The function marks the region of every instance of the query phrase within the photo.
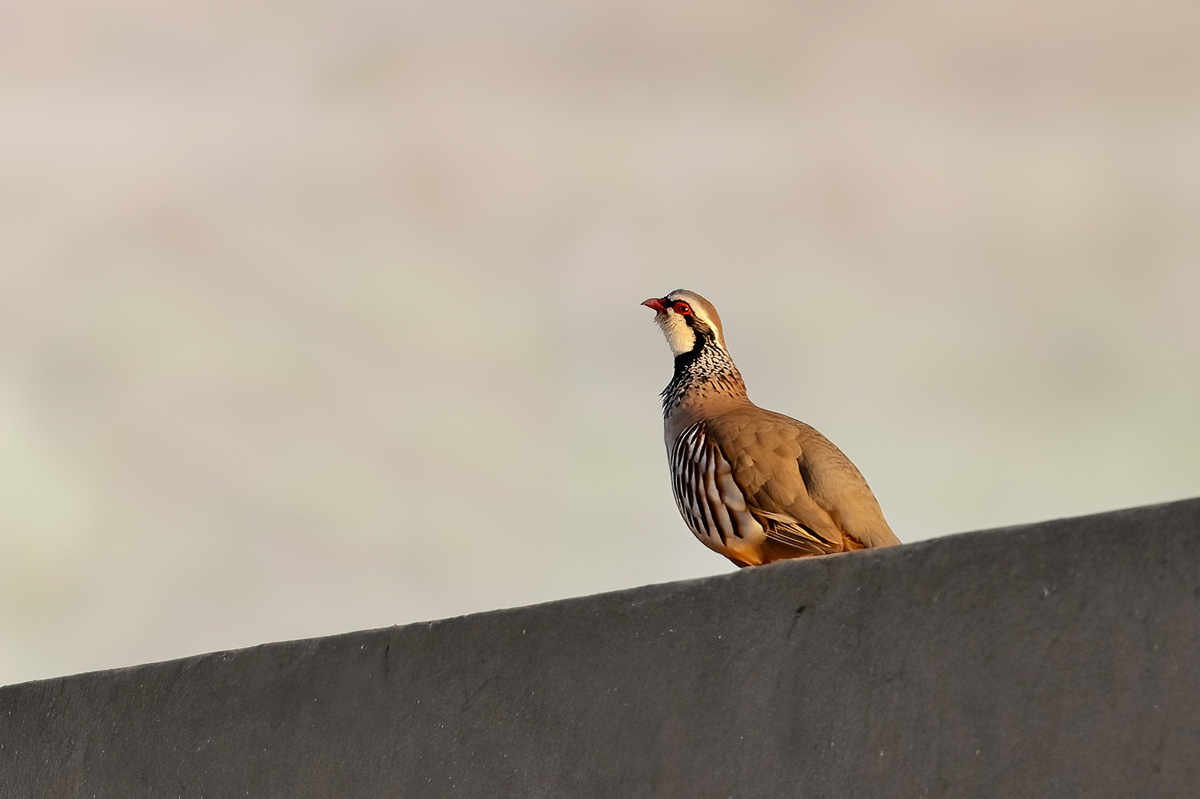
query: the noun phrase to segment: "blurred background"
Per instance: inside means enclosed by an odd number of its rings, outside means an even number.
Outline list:
[[[1200,495],[1200,8],[1171,2],[940,3],[621,0],[328,0],[244,2],[7,3],[0,26],[0,684],[524,604],[733,570],[689,535],[671,501],[657,395],[671,375],[671,356],[642,300],[683,286],[703,293],[721,309],[729,345],[757,403],[812,422],[860,465],[903,541]]]

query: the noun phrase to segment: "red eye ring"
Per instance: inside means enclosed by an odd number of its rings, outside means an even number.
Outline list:
[[[672,305],[672,309],[678,314],[686,316],[694,314],[689,304],[683,301],[677,301]]]

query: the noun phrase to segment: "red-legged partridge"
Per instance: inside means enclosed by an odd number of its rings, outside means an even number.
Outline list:
[[[899,544],[864,478],[847,457],[818,431],[803,422],[757,407],[748,399],[745,384],[725,346],[720,318],[715,308],[699,294],[679,289],[663,297],[644,301],[653,310],[675,358],[674,376],[662,393],[666,442],[674,497],[686,524],[702,543],[741,566],[759,565],[777,560]]]

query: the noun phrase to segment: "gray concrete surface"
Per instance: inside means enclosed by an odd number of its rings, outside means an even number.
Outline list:
[[[0,796],[17,797],[643,797],[1194,797],[1200,785],[1200,499],[1188,501],[946,538],[889,550],[786,563],[720,576],[441,621],[259,647],[125,669],[0,688]]]

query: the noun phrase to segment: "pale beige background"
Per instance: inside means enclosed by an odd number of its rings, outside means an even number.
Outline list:
[[[686,286],[715,300],[754,399],[820,427],[862,467],[903,540],[1200,495],[1200,7],[1179,3],[862,2],[480,1],[144,2],[2,4],[0,26],[0,683],[529,603],[732,569],[690,538],[670,500],[656,394],[670,377],[670,355],[640,300]]]

